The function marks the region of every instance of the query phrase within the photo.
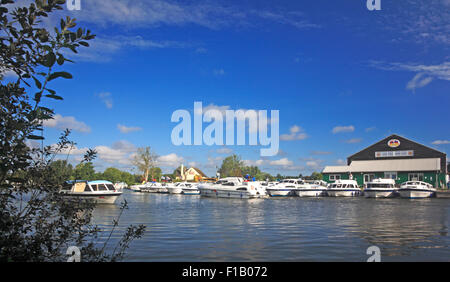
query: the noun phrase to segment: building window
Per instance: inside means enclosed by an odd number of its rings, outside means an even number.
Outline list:
[[[371,182],[375,177],[375,175],[373,174],[364,174],[364,183]]]
[[[341,175],[339,174],[333,174],[329,176],[329,180],[332,181],[339,180],[341,179]]]
[[[409,173],[408,176],[408,180],[411,181],[424,181],[424,174],[422,173]]]
[[[392,179],[396,180],[397,178],[397,172],[384,172],[384,178],[388,179]]]

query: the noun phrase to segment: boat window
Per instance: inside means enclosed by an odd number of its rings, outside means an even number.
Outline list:
[[[108,190],[105,185],[106,184],[98,184],[98,190],[101,191],[108,191]]]
[[[90,186],[92,187],[92,191],[98,191],[97,185],[95,184],[91,184]]]
[[[235,190],[242,191],[247,191],[247,188],[241,187],[243,188],[238,188]]]
[[[336,186],[337,188],[341,188],[342,186],[342,184],[337,184]]]
[[[89,186],[90,185],[86,185],[84,191],[85,192],[91,192],[91,190]]]
[[[116,190],[115,189],[114,185],[110,184],[106,184],[106,185],[108,189],[114,191],[112,190]]]
[[[228,186],[234,186],[236,185],[232,182],[226,182],[228,183],[224,183],[221,185]]]

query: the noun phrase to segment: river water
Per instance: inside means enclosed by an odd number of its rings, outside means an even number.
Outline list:
[[[375,246],[380,249],[381,261],[450,261],[450,199],[367,199],[362,197],[354,198],[301,198],[297,197],[241,200],[243,199],[216,199],[197,196],[141,193],[126,191],[114,205],[98,205],[94,213],[94,222],[104,230],[110,230],[114,219],[120,212],[120,202],[125,198],[128,202],[129,207],[123,214],[109,244],[110,251],[129,224],[143,224],[148,227],[143,238],[133,241],[124,260],[129,261],[366,261],[371,255],[366,254],[368,247]],[[101,238],[105,238],[110,234],[105,231]]]

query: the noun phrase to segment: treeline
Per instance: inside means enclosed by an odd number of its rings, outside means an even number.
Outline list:
[[[225,177],[244,177],[248,175],[258,181],[267,181],[265,180],[274,181],[289,178],[299,178],[315,180],[322,180],[322,174],[317,172],[313,172],[310,176],[304,176],[301,174],[293,176],[290,176],[278,174],[274,176],[266,172],[262,172],[257,166],[246,166],[239,155],[231,155],[223,160],[222,164],[218,172],[222,178]]]
[[[86,180],[90,181],[95,180],[106,180],[110,181],[114,183],[120,182],[124,182],[130,185],[142,182],[142,175],[134,174],[111,167],[104,170],[104,172],[99,172],[95,171],[93,164],[91,162],[83,163],[79,164],[74,167],[69,163],[65,160],[56,160],[50,164],[50,166],[54,172],[52,177],[54,177],[57,182],[61,183],[67,180]]]

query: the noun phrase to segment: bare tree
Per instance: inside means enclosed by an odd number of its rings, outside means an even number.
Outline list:
[[[147,182],[149,174],[150,172],[153,180],[153,175],[154,169],[156,166],[157,158],[159,157],[156,153],[152,151],[150,147],[142,147],[137,149],[137,152],[133,159],[133,163],[137,168],[138,170],[143,172],[143,174],[145,182]]]

